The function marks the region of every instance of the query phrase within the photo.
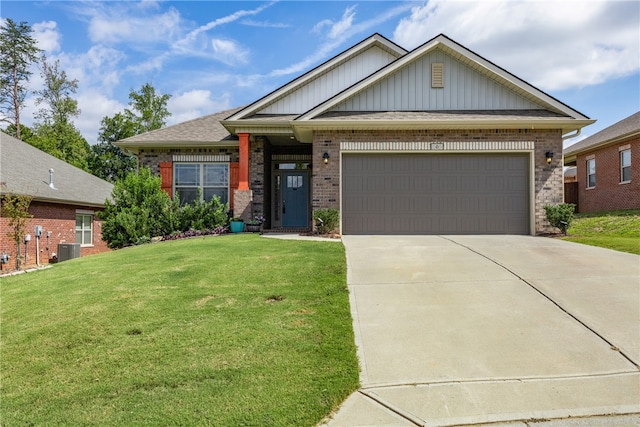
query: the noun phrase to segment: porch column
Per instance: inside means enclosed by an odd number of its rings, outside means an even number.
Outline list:
[[[250,153],[249,133],[238,133],[239,143],[238,188],[234,190],[234,216],[238,217],[242,217],[245,221],[251,218],[253,195],[249,185]]]
[[[250,148],[249,139],[250,133],[238,133],[239,141],[239,183],[238,190],[249,190],[249,152]]]

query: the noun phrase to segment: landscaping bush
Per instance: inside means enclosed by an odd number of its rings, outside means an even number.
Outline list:
[[[314,220],[316,224],[318,233],[321,234],[326,234],[330,233],[334,231],[338,228],[339,222],[339,213],[337,209],[325,208],[315,210],[313,214]]]
[[[212,230],[218,227],[226,225],[228,221],[227,211],[228,209],[227,205],[221,203],[219,197],[215,196],[209,202],[198,200],[191,203],[179,207],[176,213],[176,229],[181,231],[196,230]]]
[[[175,205],[166,193],[162,190],[160,177],[153,176],[148,168],[141,168],[140,173],[134,172],[130,173],[122,180],[116,183],[112,192],[112,199],[105,202],[105,210],[99,214],[103,221],[102,228],[103,238],[111,248],[118,248],[147,241],[153,237],[169,234],[174,231],[175,227],[173,210]]]
[[[562,203],[564,204],[552,205],[554,206],[548,205],[544,206],[545,211],[547,220],[552,226],[558,228],[566,235],[568,227],[569,228],[574,217],[575,208],[575,204],[570,204]]]

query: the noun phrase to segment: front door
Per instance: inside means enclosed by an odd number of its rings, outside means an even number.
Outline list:
[[[308,182],[308,172],[301,170],[296,170],[292,171],[282,171],[282,227],[308,227],[308,216],[309,202],[308,193],[309,189]]]

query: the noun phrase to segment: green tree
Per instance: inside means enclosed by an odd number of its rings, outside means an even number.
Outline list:
[[[36,99],[36,105],[44,104],[47,106],[38,110],[35,115],[35,118],[40,120],[40,123],[70,123],[71,119],[79,116],[80,112],[77,101],[70,96],[77,92],[78,84],[77,79],[70,80],[67,76],[65,71],[60,71],[58,59],[51,65],[43,55],[41,62],[42,62],[42,70],[41,74],[44,80],[44,88],[35,92],[38,96]]]
[[[33,130],[25,125],[21,124],[19,126],[20,130],[18,132],[18,127],[14,124],[9,124],[5,130],[5,133],[14,137],[22,140],[26,142],[30,140],[34,136]]]
[[[34,135],[27,142],[44,151],[64,161],[84,170],[88,170],[88,160],[90,152],[90,146],[73,124],[72,119],[78,116],[80,112],[76,100],[70,96],[76,92],[78,85],[78,81],[69,79],[64,71],[59,70],[59,60],[50,65],[43,55],[42,60],[42,75],[44,82],[44,88],[37,92],[36,105],[45,105],[35,115],[39,121],[35,124]]]
[[[118,248],[143,242],[153,237],[169,234],[174,231],[174,210],[177,206],[161,188],[161,181],[159,177],[153,176],[148,168],[141,168],[139,173],[133,172],[128,174],[123,180],[116,182],[112,194],[112,200],[105,201],[105,209],[101,213],[103,238],[111,248]]]
[[[123,113],[118,113],[112,117],[103,117],[98,137],[99,143],[91,146],[91,154],[88,161],[89,171],[96,176],[111,182],[115,182],[122,179],[130,173],[136,170],[137,163],[136,158],[121,148],[115,145],[114,142],[135,135],[137,127],[135,123]]]
[[[8,224],[9,231],[6,235],[13,240],[16,246],[16,269],[20,270],[22,261],[21,246],[25,233],[26,221],[33,216],[28,212],[32,198],[28,196],[22,195],[7,194],[3,196],[2,205],[2,216],[9,219]]]
[[[160,128],[166,124],[166,120],[171,114],[167,109],[167,103],[171,96],[167,94],[163,95],[157,95],[154,87],[148,83],[145,83],[138,92],[132,90],[129,95],[131,109],[126,109],[125,112],[139,127],[136,134],[146,132]]]
[[[36,62],[41,51],[37,46],[36,40],[31,35],[33,29],[25,22],[16,23],[9,18],[0,27],[0,114],[2,120],[14,125],[17,139],[21,139],[21,127],[20,112],[23,107],[27,91],[26,85],[29,81],[31,74],[30,65]]]

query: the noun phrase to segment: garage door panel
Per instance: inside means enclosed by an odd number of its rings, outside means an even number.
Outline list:
[[[501,154],[356,154],[344,153],[343,158],[342,185],[342,212],[343,234],[529,234],[529,155],[524,153]]]

